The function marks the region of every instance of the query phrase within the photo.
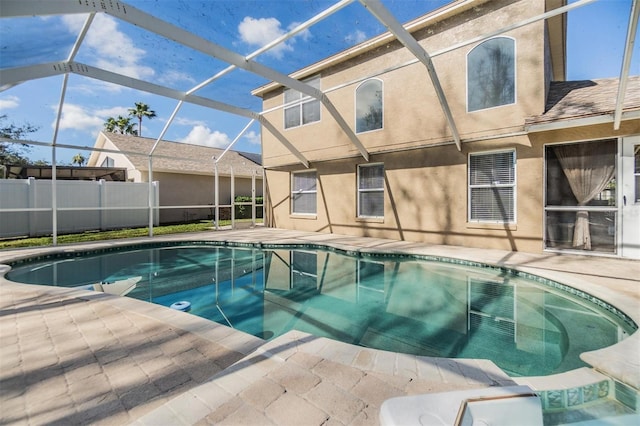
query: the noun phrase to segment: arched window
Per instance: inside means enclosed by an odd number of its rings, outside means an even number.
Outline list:
[[[383,92],[382,81],[377,79],[370,79],[359,85],[356,89],[356,133],[365,132],[383,128]]]
[[[467,57],[467,104],[469,112],[504,105],[515,103],[515,42],[512,38],[499,37],[485,41],[470,51]]]

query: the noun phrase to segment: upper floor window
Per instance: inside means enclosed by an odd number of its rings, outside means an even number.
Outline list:
[[[284,92],[284,102],[286,106],[284,109],[284,128],[286,129],[295,127],[314,122],[320,121],[320,101],[293,89],[287,88]],[[320,77],[316,76],[302,81],[316,89],[320,89]]]
[[[100,168],[101,167],[114,167],[115,164],[114,159],[108,156],[106,156],[101,164]]]
[[[470,51],[467,57],[467,104],[469,112],[515,103],[515,42],[512,38],[500,37],[485,41]]]
[[[508,223],[515,223],[516,167],[515,151],[504,151],[478,154],[470,154],[469,161],[469,222]]]
[[[375,79],[370,79],[359,85],[356,90],[356,133],[365,132],[378,129],[382,129],[383,125],[383,86],[382,81]]]
[[[292,214],[316,214],[316,198],[317,194],[316,171],[292,172],[291,194],[292,206]]]
[[[358,217],[373,218],[384,218],[384,168],[383,164],[358,165]]]

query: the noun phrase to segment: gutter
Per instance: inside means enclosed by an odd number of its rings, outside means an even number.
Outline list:
[[[595,116],[576,118],[525,125],[525,131],[529,133],[534,133],[555,130],[570,128],[590,126],[604,124],[614,124],[614,112]],[[633,110],[622,113],[621,121],[625,121],[636,120],[640,119],[640,110]]]

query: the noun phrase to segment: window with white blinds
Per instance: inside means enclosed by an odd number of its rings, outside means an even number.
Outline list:
[[[292,104],[284,108],[284,125],[285,129],[291,128],[318,121],[320,121],[320,101],[293,89],[285,89],[284,94],[284,104]],[[302,81],[316,89],[320,89],[320,76],[316,76]]]
[[[469,222],[515,223],[516,170],[515,166],[516,162],[515,151],[507,151],[477,154],[470,154],[469,159]]]
[[[316,198],[317,194],[316,171],[306,171],[300,172],[292,173],[292,179],[291,187],[292,213],[297,214],[316,214]]]
[[[373,218],[384,218],[384,168],[383,164],[372,164],[370,165],[358,165],[358,217]]]

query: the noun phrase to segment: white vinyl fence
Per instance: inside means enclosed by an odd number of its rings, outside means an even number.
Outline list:
[[[144,227],[149,225],[149,183],[94,181],[71,181],[57,180],[55,198],[52,193],[52,181],[29,178],[25,180],[11,179],[0,179],[0,238],[49,235],[53,234],[53,220],[52,199],[57,199],[57,232],[61,234],[97,230],[104,230],[131,227]],[[159,187],[157,182],[153,182],[152,204],[154,208],[154,225],[158,225],[158,213]]]

